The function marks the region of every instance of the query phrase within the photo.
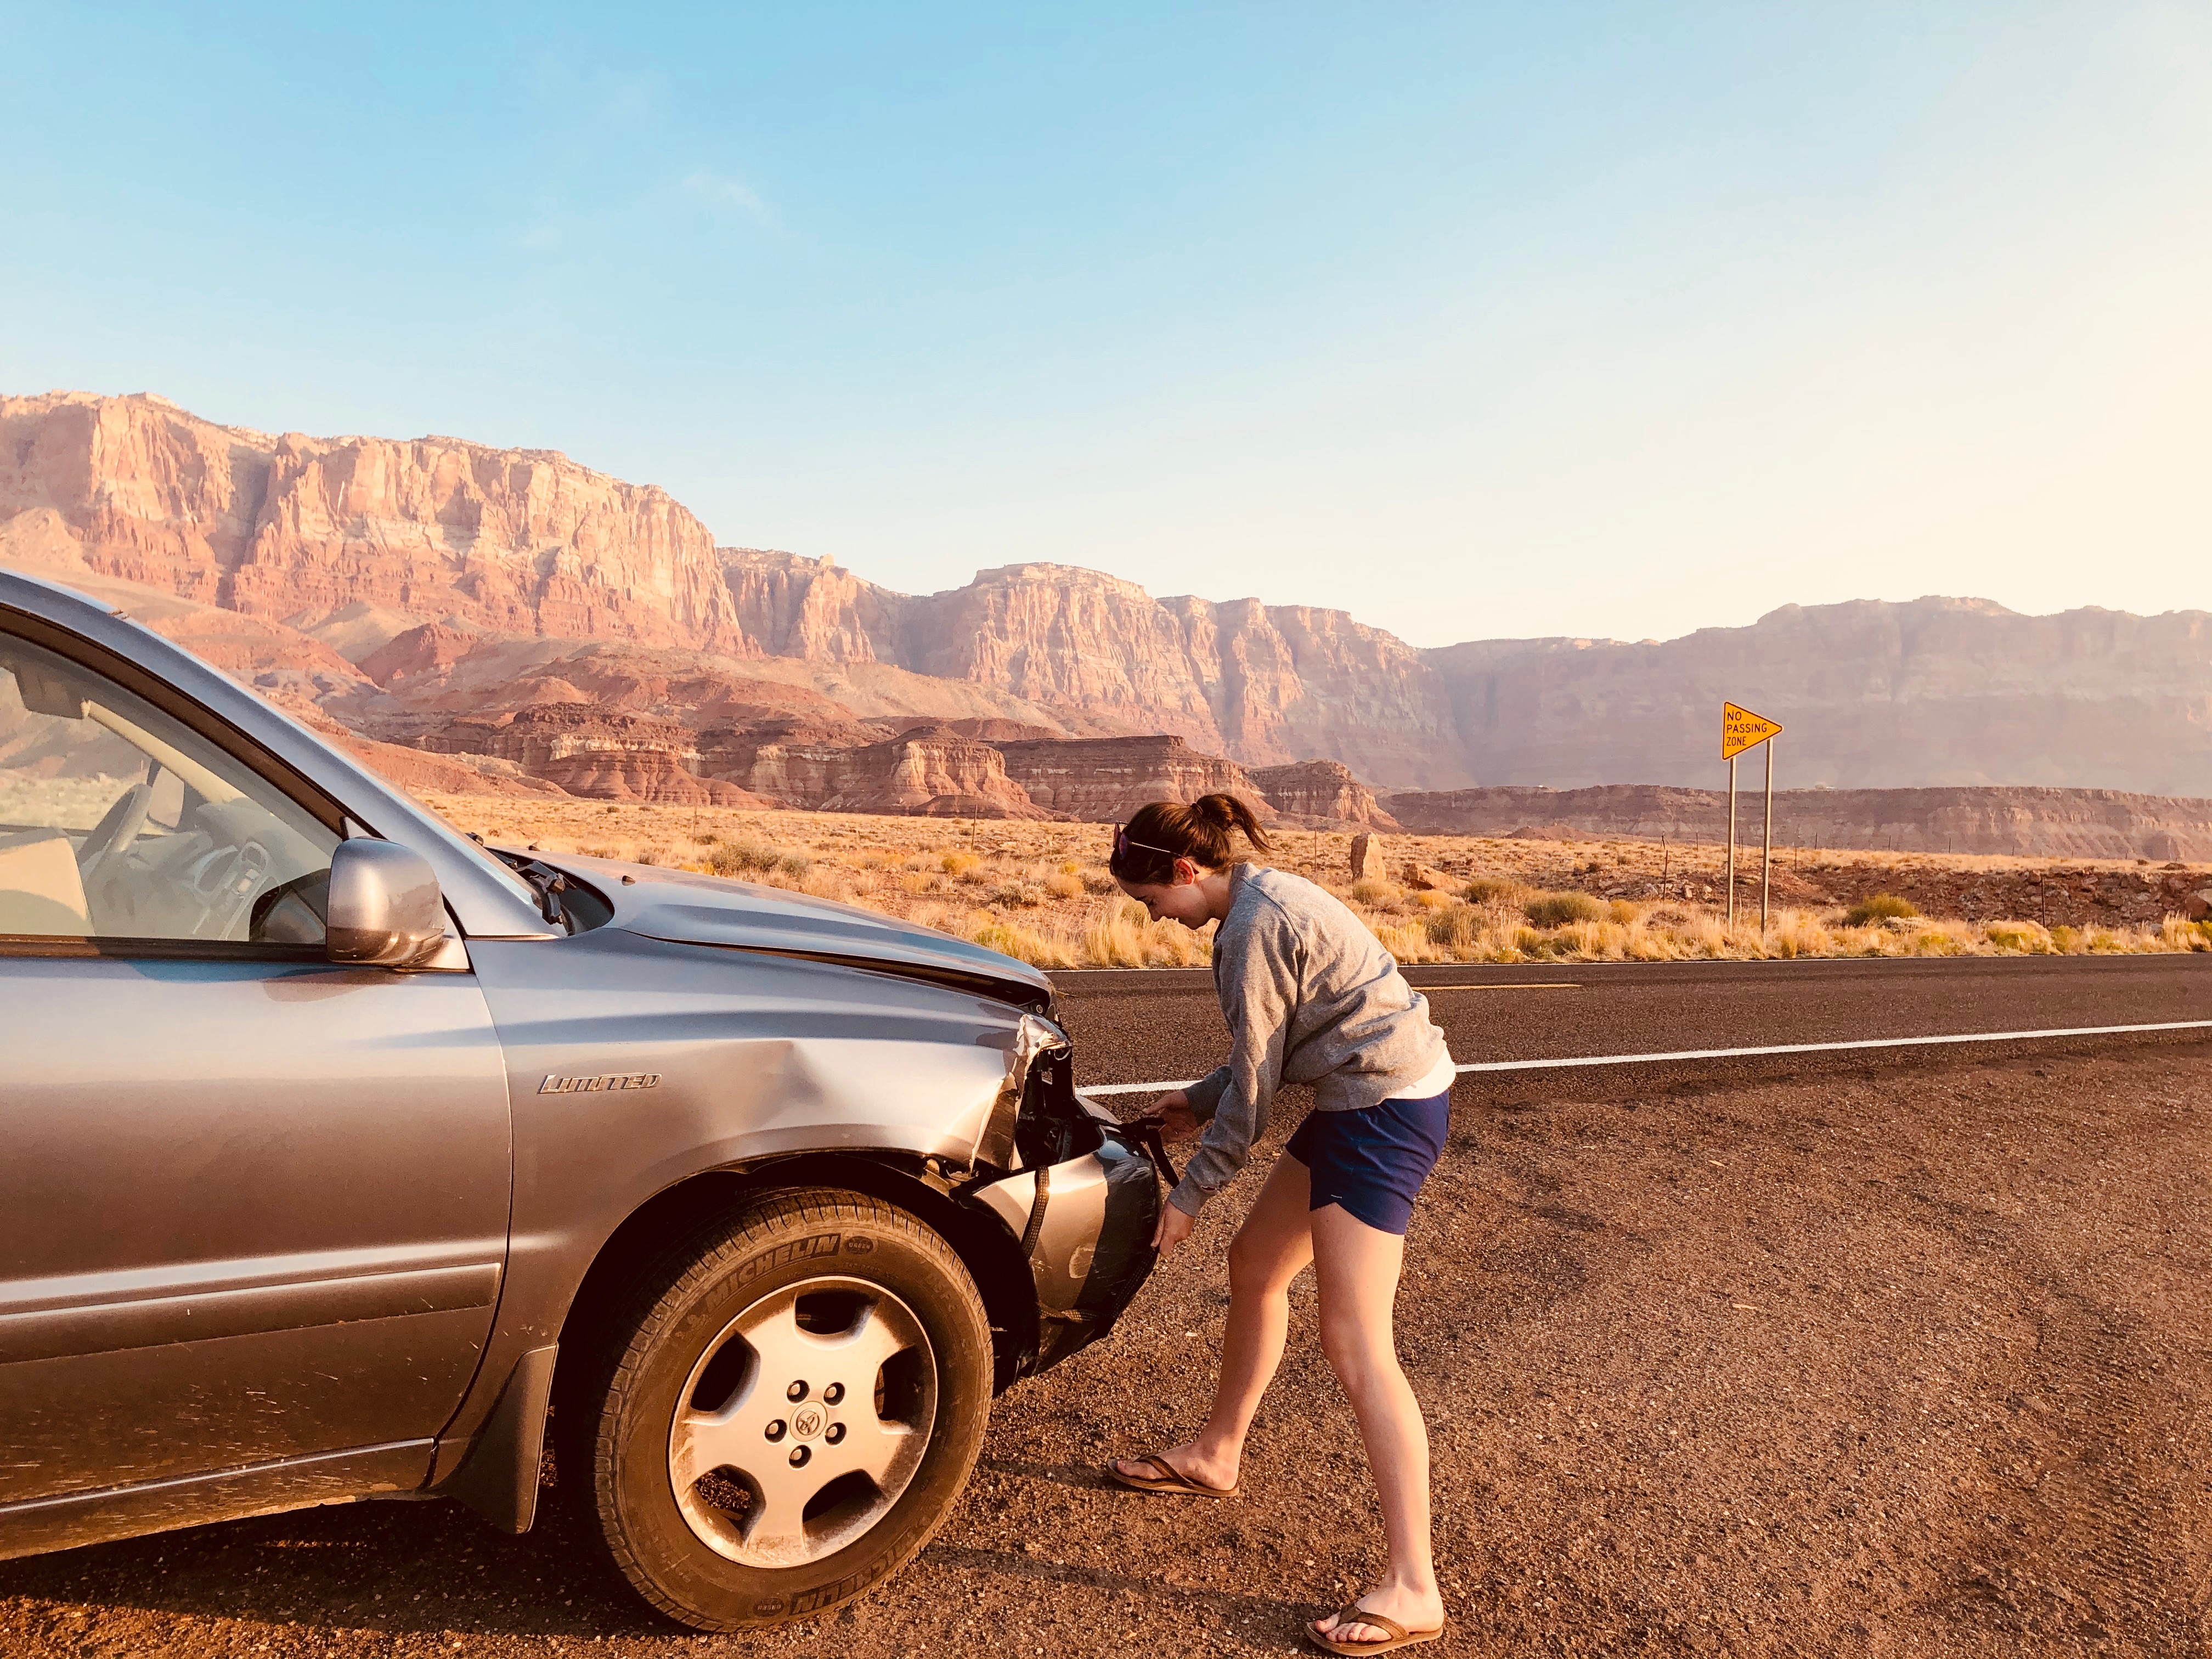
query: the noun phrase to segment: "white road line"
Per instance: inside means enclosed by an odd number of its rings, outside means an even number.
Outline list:
[[[1583,988],[1579,982],[1543,981],[1540,982],[1510,982],[1477,984],[1418,985],[1412,988],[1425,994],[1441,991],[1493,991],[1503,990]]]
[[[2212,1030],[2212,1019],[2118,1025],[1934,1036],[1594,1056],[1555,1058],[1462,1064],[1455,1068],[1461,1073],[1621,1065],[1953,1044],[1991,1042],[2191,1030]],[[1085,1086],[1079,1091],[1093,1096],[1158,1092],[1190,1086],[1197,1079],[1160,1082]]]

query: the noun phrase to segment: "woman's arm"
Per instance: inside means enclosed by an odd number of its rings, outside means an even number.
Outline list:
[[[1252,1143],[1264,1134],[1273,1096],[1280,1084],[1290,1015],[1298,999],[1300,951],[1285,918],[1270,908],[1234,937],[1218,942],[1220,958],[1217,981],[1232,1045],[1226,1087],[1221,1090],[1203,1137],[1170,1202],[1194,1218],[1208,1197],[1233,1177],[1249,1158]],[[1189,1091],[1195,1097],[1206,1091],[1203,1083]]]

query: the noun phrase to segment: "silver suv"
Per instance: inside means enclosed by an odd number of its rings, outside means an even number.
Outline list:
[[[0,572],[0,1558],[351,1498],[452,1496],[516,1532],[532,1523],[550,1425],[559,1493],[590,1508],[611,1563],[653,1606],[698,1629],[740,1629],[818,1613],[892,1572],[946,1516],[975,1458],[994,1392],[1104,1334],[1147,1274],[1159,1198],[1155,1158],[1078,1092],[1044,977],[1011,958],[853,908],[660,868],[483,848],[245,690],[120,614],[56,586]]]

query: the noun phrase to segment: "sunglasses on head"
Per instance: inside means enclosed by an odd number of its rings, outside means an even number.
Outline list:
[[[1158,852],[1172,859],[1180,859],[1188,855],[1150,843],[1135,841],[1128,836],[1126,825],[1116,829],[1112,858],[1120,860],[1132,848]]]

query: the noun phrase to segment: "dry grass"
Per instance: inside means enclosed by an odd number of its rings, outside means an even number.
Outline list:
[[[1391,858],[1452,873],[1451,888],[1414,890],[1385,876],[1348,877],[1349,836],[1298,832],[1285,836],[1271,861],[1328,885],[1401,962],[1652,961],[1717,958],[2128,953],[2212,951],[2212,926],[2168,915],[2130,925],[2050,925],[2026,917],[1948,918],[1808,900],[1804,854],[1784,864],[1771,926],[1761,934],[1753,887],[1732,929],[1708,893],[1720,877],[1717,849],[1618,842],[1583,843],[1442,836],[1390,837]],[[452,821],[489,839],[718,873],[866,907],[970,939],[1041,966],[1182,966],[1209,962],[1212,934],[1152,921],[1115,889],[1103,866],[1111,831],[1103,826],[730,810],[462,795],[428,798]],[[1875,880],[1935,865],[1960,883],[1990,882],[1992,872],[2036,873],[2056,865],[2031,860],[1830,854],[1810,867]],[[1604,890],[1667,884],[1663,895],[1627,897]],[[2133,872],[2131,860],[2063,867]]]

